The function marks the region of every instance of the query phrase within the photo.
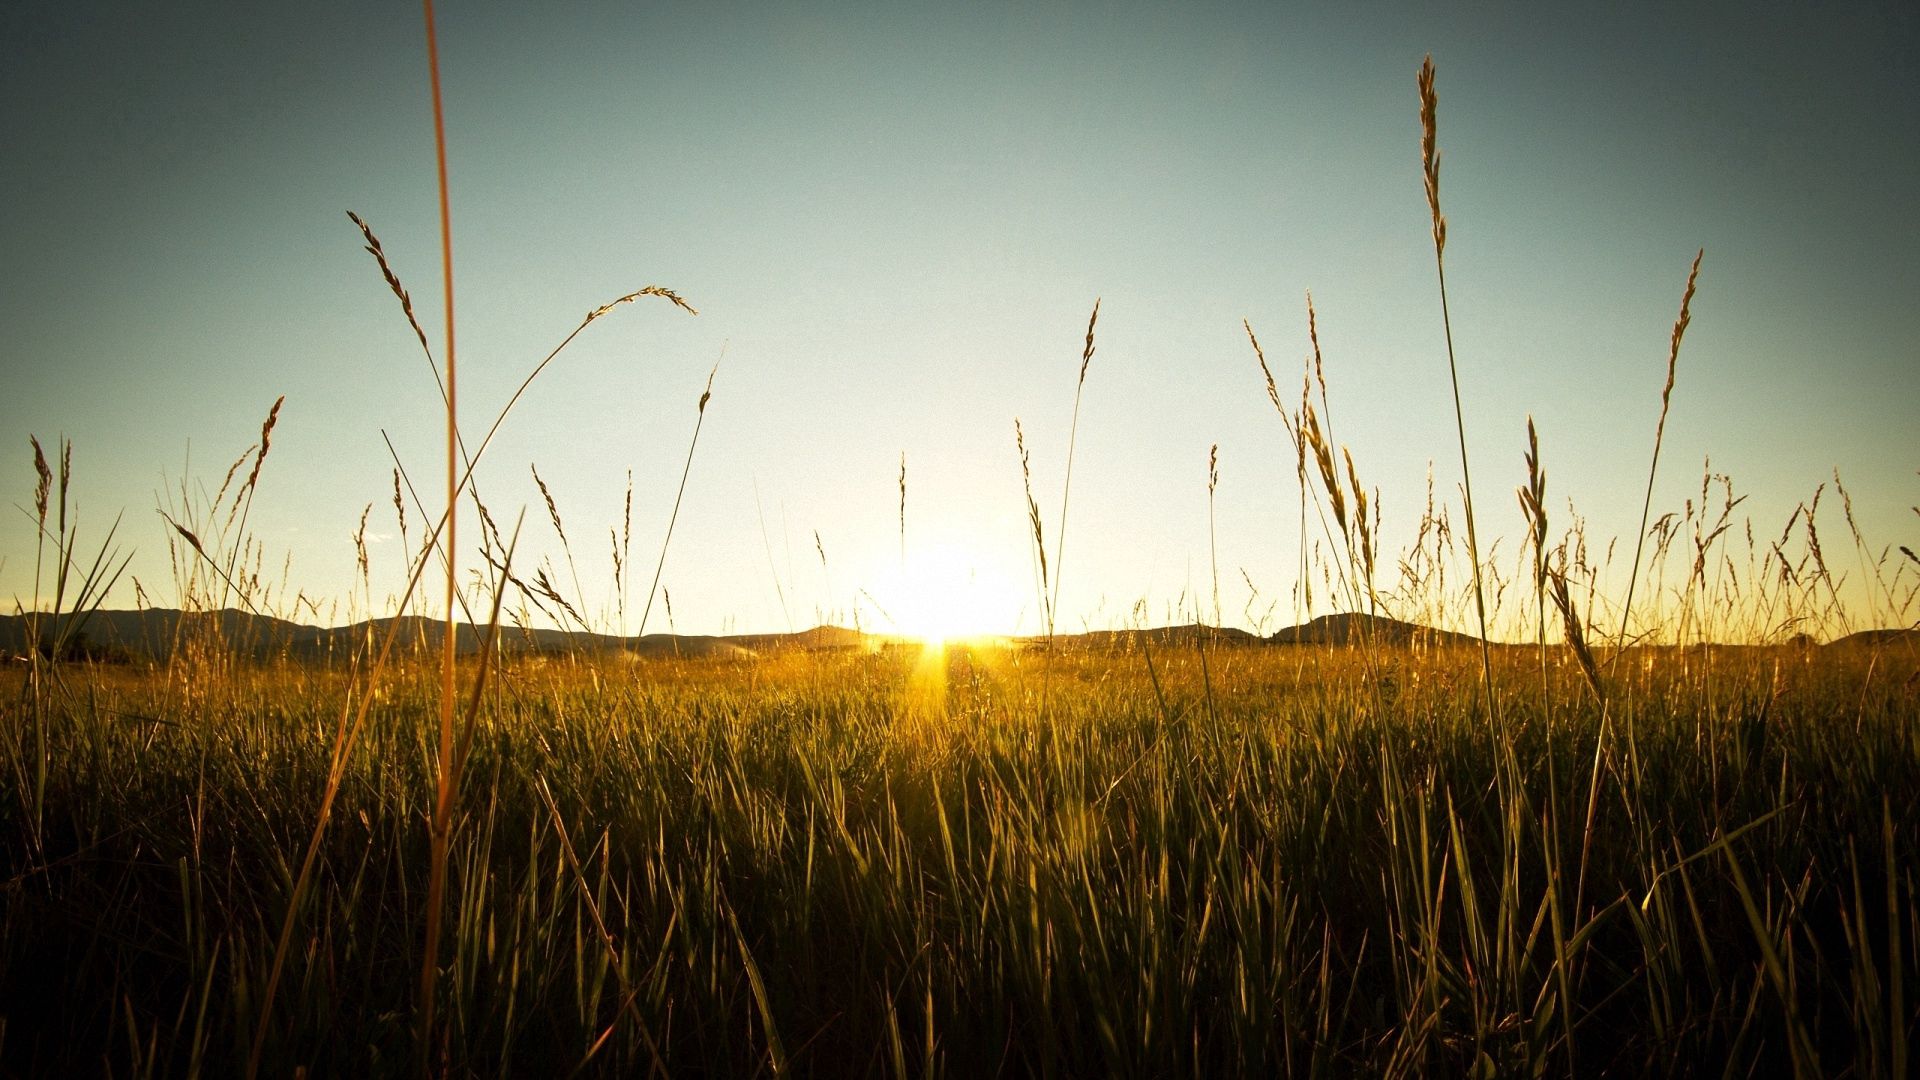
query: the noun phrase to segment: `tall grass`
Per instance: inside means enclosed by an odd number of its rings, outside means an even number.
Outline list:
[[[458,583],[457,554],[459,439],[455,319],[455,283],[445,127],[433,0],[422,0],[432,101],[443,286],[446,380],[445,417],[445,632],[443,637],[434,805],[430,823],[430,849],[425,924],[426,951],[421,964],[416,1045],[422,1069],[427,1066],[435,1035],[435,1008],[448,847],[459,780],[455,758],[455,717]],[[476,681],[476,691],[486,671],[484,656]],[[489,631],[497,629],[498,593],[496,590],[496,617]]]
[[[665,533],[655,571],[643,610],[638,636],[644,635],[655,592],[659,589],[668,549],[682,502],[695,451],[704,422],[705,411],[712,397],[712,386],[720,363],[717,359],[710,372],[703,391],[697,402],[696,421]],[[821,557],[824,564],[824,550]]]
[[[1087,325],[1082,359],[1076,383],[1062,491],[1060,519],[1057,530],[1053,564],[1053,595],[1046,609],[1046,633],[1050,639],[1054,634],[1064,570],[1064,545],[1075,451],[1077,443],[1077,427],[1082,395],[1090,363],[1095,351],[1095,333],[1101,301],[1097,298]]]
[[[1440,151],[1437,146],[1437,97],[1434,68],[1430,54],[1425,60],[1418,79],[1422,133],[1421,150],[1426,197],[1429,206],[1438,285],[1461,464],[1469,556],[1472,568],[1474,601],[1482,647],[1483,697],[1489,724],[1499,727],[1490,658],[1486,645],[1489,636],[1485,594],[1477,536],[1472,491],[1472,475],[1468,459],[1463,410],[1460,397],[1458,371],[1451,331],[1450,308],[1447,298],[1444,255],[1447,237],[1447,222],[1440,205],[1439,192]]]
[[[1153,649],[1153,676],[1137,650],[1053,652],[1055,694],[1044,719],[1033,704],[1037,661],[955,650],[930,724],[907,654],[846,652],[645,663],[645,668],[507,663],[481,702],[465,765],[464,821],[448,842],[447,936],[435,1070],[504,1076],[534,1069],[749,1073],[782,1058],[792,1072],[915,1073],[1625,1073],[1764,1068],[1798,1039],[1824,1072],[1892,1060],[1915,1019],[1895,990],[1920,974],[1913,875],[1899,856],[1920,839],[1920,811],[1899,795],[1920,782],[1901,686],[1914,660],[1860,649],[1812,659],[1788,646],[1720,656],[1709,673],[1725,706],[1712,705],[1678,658],[1617,675],[1641,714],[1638,764],[1600,736],[1568,660],[1550,664],[1555,710],[1509,701],[1520,798],[1504,804],[1488,788],[1497,747],[1478,720],[1475,651],[1383,654],[1398,691],[1382,713],[1355,652],[1316,649],[1304,675],[1288,651],[1208,650]],[[162,705],[151,682],[104,673],[54,728],[49,858],[24,864],[8,830],[8,1068],[40,1073],[144,1055],[156,1074],[237,1068],[271,960],[286,837],[312,818],[307,793],[332,767],[323,742],[303,737],[358,694],[346,669],[236,669],[191,713]],[[437,720],[435,664],[394,667],[382,715],[348,765],[262,1071],[367,1072],[400,1068],[416,1049],[407,1007],[426,948],[418,919],[431,849],[419,823]],[[1596,754],[1623,769],[1595,818],[1586,905],[1573,903],[1569,856],[1582,835],[1581,800],[1557,786]],[[1533,650],[1497,652],[1501,679],[1524,678]],[[1833,706],[1865,687],[1865,709],[1836,731]],[[1518,882],[1503,887],[1500,851],[1517,848]]]
[[[519,385],[470,454],[456,425],[449,236],[442,216],[448,335],[444,376],[373,229],[354,218],[433,369],[448,423],[446,508],[429,514],[394,615],[405,616],[436,558],[450,580],[439,652],[398,649],[402,617],[347,656],[246,659],[217,631],[150,664],[105,664],[71,645],[124,565],[107,545],[88,563],[66,512],[71,452],[63,443],[58,478],[34,440],[34,515],[54,576],[49,613],[36,593],[17,694],[1,695],[0,858],[0,1073],[443,1075],[1239,1075],[1903,1075],[1911,1070],[1920,959],[1920,802],[1912,635],[1814,647],[1773,631],[1834,623],[1839,594],[1815,529],[1819,492],[1734,561],[1733,495],[1660,527],[1651,581],[1676,541],[1694,547],[1677,595],[1683,620],[1775,644],[1614,648],[1605,684],[1589,644],[1599,576],[1577,517],[1551,542],[1540,440],[1530,421],[1520,502],[1529,531],[1531,648],[1490,645],[1503,590],[1466,522],[1479,642],[1415,648],[1357,630],[1358,645],[1164,648],[1177,637],[1143,627],[1103,642],[1053,640],[1077,419],[1100,304],[1088,322],[1051,563],[1020,422],[1015,428],[1048,648],[790,649],[707,658],[505,654],[496,636],[508,587],[568,606],[543,569],[531,589],[512,569],[520,529],[502,532],[472,486],[476,466],[527,387],[590,323],[642,295],[690,305],[652,285],[592,311]],[[1312,362],[1297,410],[1285,407],[1249,324],[1247,333],[1296,456],[1302,541],[1298,604],[1310,614],[1306,501],[1314,500],[1327,546],[1317,565],[1355,616],[1464,604],[1445,587],[1452,531],[1430,499],[1398,592],[1376,586],[1381,509],[1332,431],[1311,299]],[[246,522],[279,405],[208,504],[185,497],[170,515],[182,606],[274,608]],[[484,629],[455,623],[453,522],[460,497],[472,499],[490,572]],[[1887,616],[1904,623],[1920,596],[1919,559],[1869,561],[1855,540]],[[1420,76],[1424,162],[1446,320],[1431,61]],[[653,582],[657,586],[713,384],[709,373]],[[1212,530],[1219,460],[1208,453],[1213,622],[1222,621]],[[1692,281],[1672,341],[1646,514]],[[405,535],[404,471],[395,463],[393,501]],[[1567,647],[1546,647],[1550,603]]]
[[[1629,575],[1621,619],[1621,628],[1616,640],[1616,648],[1624,646],[1628,639],[1634,590],[1637,583],[1648,526],[1654,484],[1675,377],[1680,344],[1690,321],[1690,306],[1694,295],[1704,249],[1700,249],[1692,263],[1683,294],[1680,311],[1672,330],[1666,379],[1661,396],[1661,406],[1650,464],[1642,518],[1636,534],[1634,559]]]

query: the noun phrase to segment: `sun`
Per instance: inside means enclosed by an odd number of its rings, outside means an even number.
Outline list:
[[[974,638],[1011,634],[1020,610],[1019,596],[998,566],[955,543],[938,543],[909,550],[904,565],[897,567],[883,586],[888,616],[896,633],[932,645]]]

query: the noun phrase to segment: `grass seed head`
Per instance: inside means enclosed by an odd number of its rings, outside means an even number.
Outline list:
[[[1546,555],[1547,513],[1545,509],[1546,476],[1540,460],[1537,435],[1533,418],[1529,415],[1527,423],[1528,447],[1524,457],[1528,475],[1528,484],[1518,489],[1519,500],[1534,548],[1535,585],[1537,590],[1544,590],[1546,583]]]
[[[1024,490],[1040,573],[1042,601],[1044,605],[1048,584],[1048,570],[1041,515],[1032,491],[1029,452],[1024,441],[1024,433],[1020,420],[1015,417],[1016,445],[1020,457]]]
[[[272,432],[277,422],[277,418],[284,401],[284,395],[280,395],[273,404],[262,426],[258,453],[255,457],[253,466],[246,481],[242,486],[242,492],[250,491],[255,487],[261,468],[270,449]]]
[[[1330,448],[1322,431],[1318,416],[1310,402],[1305,407],[1304,444],[1311,450],[1317,465],[1337,523],[1344,536],[1347,528],[1346,505]]]
[[[369,575],[369,560],[366,539],[366,531],[372,503],[368,502],[364,508],[353,538],[356,551],[356,563],[364,581]]]
[[[1317,332],[1317,315],[1310,291],[1306,295],[1307,310],[1309,321],[1309,333],[1312,352],[1314,378],[1319,387],[1323,406],[1327,403],[1327,389],[1324,376],[1322,352]]]
[[[1437,93],[1435,87],[1435,70],[1430,53],[1425,59],[1418,79],[1422,133],[1422,158],[1426,194],[1430,209],[1433,237],[1437,253],[1443,254],[1446,238],[1446,220],[1440,209],[1439,189],[1440,152],[1437,146]]]
[[[1085,337],[1082,365],[1079,374],[1079,382],[1083,385],[1090,362],[1095,350],[1095,331],[1100,305],[1100,298],[1097,298],[1091,314]]]
[[[167,516],[167,521],[182,538],[198,553],[205,557],[206,553],[201,541],[195,533],[183,525]]]
[[[537,467],[529,466],[549,513],[551,521],[564,544],[567,538],[555,503],[546,484],[537,471]]]
[[[671,289],[654,285],[649,285],[639,290],[616,299],[590,311],[582,324],[589,323],[605,315],[619,305],[633,302],[643,296],[652,296],[664,299],[693,315],[700,314],[696,309]]]
[[[1704,253],[1703,247],[1697,253],[1692,263],[1683,295],[1682,306],[1671,333],[1668,372],[1662,395],[1663,416],[1675,382],[1678,352],[1685,332],[1690,322],[1690,304],[1696,290],[1697,279]]]
[[[29,440],[32,447],[37,481],[35,492],[35,507],[39,525],[43,528],[47,517],[52,478],[43,450],[36,437],[30,435]]]
[[[399,529],[404,540],[407,529],[406,518],[401,489],[401,480],[398,468],[394,467],[392,476],[393,486],[392,502],[395,509]]]
[[[348,216],[361,231],[366,241],[365,249],[375,258],[385,281],[402,306],[403,312],[431,366],[435,367],[436,382],[439,376],[427,338],[417,319],[410,296],[397,277],[387,259],[379,240],[367,223],[354,212],[349,209]]]

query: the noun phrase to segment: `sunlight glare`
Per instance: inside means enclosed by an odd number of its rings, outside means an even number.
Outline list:
[[[1003,635],[1012,631],[1020,606],[1019,597],[1006,575],[970,551],[953,544],[936,544],[909,551],[905,567],[895,569],[883,586],[895,632],[933,645],[970,638]]]

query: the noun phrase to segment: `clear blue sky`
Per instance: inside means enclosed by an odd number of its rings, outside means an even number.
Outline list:
[[[1321,15],[1276,5],[539,5],[449,3],[439,15],[453,198],[463,420],[478,426],[587,309],[648,283],[676,288],[703,313],[639,304],[596,324],[535,386],[480,470],[497,517],[529,507],[523,567],[559,553],[527,466],[546,477],[570,532],[589,609],[608,604],[609,538],[632,469],[634,561],[651,570],[707,371],[726,348],[665,576],[680,631],[778,630],[900,594],[897,469],[908,458],[908,548],[977,579],[1000,623],[1036,626],[1013,419],[1024,422],[1051,541],[1086,314],[1104,297],[1082,412],[1064,560],[1063,626],[1121,621],[1142,598],[1157,623],[1210,591],[1205,461],[1220,445],[1217,533],[1226,621],[1245,623],[1243,569],[1288,623],[1298,540],[1292,460],[1239,324],[1250,318],[1289,397],[1306,349],[1305,291],[1319,307],[1335,437],[1382,496],[1389,554],[1412,540],[1430,459],[1443,498],[1460,478],[1419,162],[1415,74],[1428,51],[1437,63],[1453,326],[1483,533],[1512,567],[1526,415],[1539,422],[1558,524],[1571,497],[1598,545],[1635,532],[1670,334],[1690,258],[1707,249],[1654,495],[1656,516],[1697,493],[1703,459],[1732,476],[1764,538],[1839,468],[1871,546],[1920,543],[1915,419],[1920,409],[1920,24],[1911,5],[1648,7],[1341,5]],[[124,508],[133,571],[155,603],[174,599],[155,494],[184,477],[211,489],[283,393],[287,397],[251,518],[272,575],[321,598],[345,597],[354,577],[353,529],[370,501],[375,606],[402,580],[383,428],[423,484],[440,469],[437,399],[411,334],[344,212],[358,210],[380,234],[439,348],[440,295],[430,111],[421,13],[408,3],[100,5],[19,0],[0,11],[0,430],[11,502],[31,503],[29,435],[73,438],[77,505],[91,537]],[[32,526],[11,510],[0,528],[0,598],[32,595]],[[1821,504],[1829,562],[1858,579],[1836,503]]]

